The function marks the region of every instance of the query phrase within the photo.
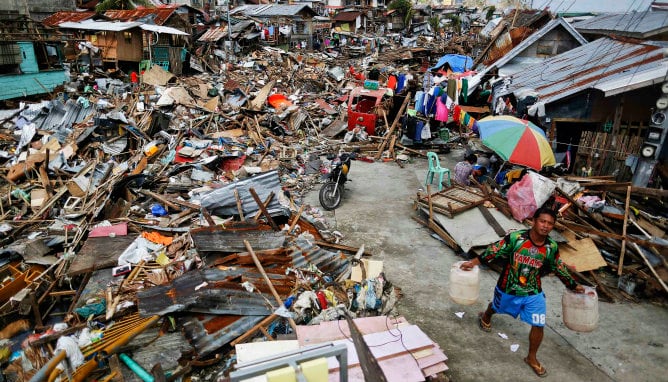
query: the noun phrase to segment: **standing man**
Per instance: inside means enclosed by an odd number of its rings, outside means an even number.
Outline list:
[[[557,243],[548,236],[554,226],[556,219],[556,212],[543,206],[534,213],[532,229],[512,232],[499,242],[488,247],[484,254],[462,264],[461,269],[470,270],[477,265],[497,259],[503,261],[504,266],[497,283],[494,293],[494,298],[485,311],[478,314],[478,324],[483,331],[491,332],[491,316],[496,313],[508,314],[515,318],[519,316],[521,320],[531,325],[528,356],[524,360],[539,377],[547,376],[547,371],[535,357],[542,340],[546,313],[546,301],[541,285],[541,277],[554,271],[561,281],[570,289],[584,294],[584,287],[576,283],[559,257]]]

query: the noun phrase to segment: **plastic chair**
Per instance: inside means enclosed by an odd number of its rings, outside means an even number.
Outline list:
[[[442,191],[444,176],[447,175],[447,184],[449,188],[451,185],[450,169],[441,167],[437,154],[433,152],[427,152],[427,155],[429,167],[425,182],[425,185],[433,184],[435,175],[438,175],[438,190]]]

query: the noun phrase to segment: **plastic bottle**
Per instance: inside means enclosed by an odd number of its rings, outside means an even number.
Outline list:
[[[449,294],[453,301],[459,304],[466,305],[474,304],[478,300],[480,288],[480,280],[479,267],[477,266],[468,271],[462,270],[461,266],[465,261],[460,261],[453,264],[450,271]]]
[[[579,332],[590,332],[597,328],[599,315],[598,308],[598,297],[595,289],[590,287],[585,287],[585,293],[579,294],[566,289],[562,296],[562,315],[565,326],[572,330]]]

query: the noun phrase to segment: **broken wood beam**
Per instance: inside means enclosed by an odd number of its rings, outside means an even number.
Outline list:
[[[280,229],[276,224],[266,208],[274,194],[271,192],[267,199],[266,204],[262,202],[253,187],[250,187],[249,190],[259,209],[259,214],[264,215],[270,225],[275,231],[279,231]],[[258,219],[259,215],[256,215],[255,219]]]
[[[631,192],[631,186],[627,186],[627,191],[625,203],[624,219],[622,233],[623,238],[622,241],[622,245],[620,253],[618,267],[619,265],[618,271],[618,275],[621,276],[623,271],[623,262],[626,249],[626,245],[627,241],[626,238],[628,221],[629,217],[629,208]]]
[[[244,244],[248,252],[251,256],[258,270],[261,274],[265,282],[269,288],[277,303],[279,308],[283,306],[283,302],[270,280],[263,267],[253,250],[250,244],[247,240],[244,240]],[[297,327],[295,321],[290,317],[288,320],[296,336],[297,331]]]
[[[360,249],[355,247],[345,245],[325,242],[316,240],[315,242],[318,246],[336,249],[349,252],[357,253]],[[366,251],[362,254],[365,256],[372,256],[372,254]]]
[[[234,194],[236,202],[236,204],[240,219],[240,221],[244,222],[245,220],[245,218],[243,212],[242,202],[240,197],[239,196],[238,190],[236,187],[234,190]]]
[[[174,209],[172,210],[181,211],[182,209],[177,203],[173,202],[166,197],[164,196],[148,190],[139,190],[139,192],[156,200],[164,204],[168,207]]]
[[[556,186],[556,190],[570,202],[579,210],[586,214],[590,218],[598,224],[609,232],[614,232],[614,230],[612,229],[586,209],[578,203],[573,198],[560,188]]]
[[[305,204],[302,204],[297,212],[295,217],[289,227],[288,232],[289,233],[291,233],[299,221],[305,207]]]
[[[231,342],[230,343],[231,346],[236,346],[237,344],[246,342],[250,338],[259,330],[264,327],[270,324],[281,317],[275,314],[270,314],[272,315],[268,316],[241,335]],[[270,340],[274,340],[274,339],[269,336]]]

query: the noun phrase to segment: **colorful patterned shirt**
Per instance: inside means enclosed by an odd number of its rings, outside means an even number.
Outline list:
[[[504,267],[497,284],[498,288],[505,293],[518,296],[534,295],[542,292],[541,277],[553,272],[572,291],[577,285],[576,281],[572,278],[566,266],[559,257],[558,246],[554,240],[548,237],[543,245],[538,246],[531,241],[528,230],[521,230],[510,233],[502,240],[489,246],[484,254],[480,256],[480,260],[485,263],[497,259],[502,261]]]

